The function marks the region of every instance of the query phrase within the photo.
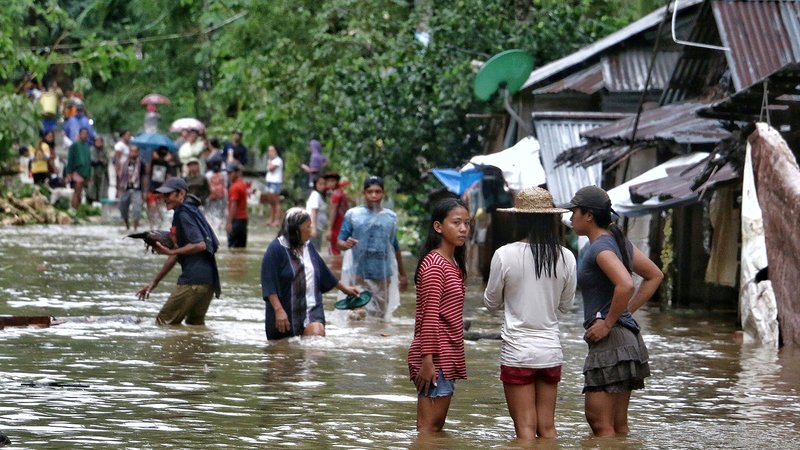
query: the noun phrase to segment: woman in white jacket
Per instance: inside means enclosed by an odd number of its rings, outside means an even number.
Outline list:
[[[560,380],[563,357],[559,336],[558,313],[566,313],[573,304],[576,286],[576,261],[572,252],[560,245],[558,229],[560,214],[569,210],[554,207],[552,197],[546,189],[530,188],[520,192],[515,199],[514,208],[500,209],[513,214],[518,241],[499,248],[493,256],[490,275],[484,296],[484,305],[491,310],[504,309],[504,322],[502,328],[501,377],[510,414],[514,422],[517,439],[527,441],[537,438],[556,438],[554,419],[558,384]]]

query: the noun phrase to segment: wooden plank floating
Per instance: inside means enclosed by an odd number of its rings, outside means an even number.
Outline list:
[[[49,327],[53,324],[58,324],[53,322],[53,318],[49,316],[0,316],[0,329],[7,327],[22,327],[35,326],[45,328]]]

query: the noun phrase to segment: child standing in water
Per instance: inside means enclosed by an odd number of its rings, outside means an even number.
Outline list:
[[[469,213],[465,204],[457,198],[447,198],[440,201],[434,206],[426,240],[420,252],[421,259],[415,273],[416,295],[416,306],[414,335],[408,354],[408,363],[411,381],[415,384],[418,395],[416,428],[420,433],[433,433],[442,431],[454,390],[454,380],[466,379],[466,369],[463,336],[463,312],[466,278],[465,244],[470,228]]]

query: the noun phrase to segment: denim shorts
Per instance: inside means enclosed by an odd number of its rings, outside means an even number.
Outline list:
[[[431,386],[426,394],[418,394],[421,396],[432,398],[448,397],[453,395],[454,391],[455,385],[454,381],[445,379],[443,373],[441,369],[439,369],[436,383],[438,384],[435,386]]]
[[[265,192],[275,194],[280,194],[281,190],[282,183],[271,182],[267,182],[265,188]]]

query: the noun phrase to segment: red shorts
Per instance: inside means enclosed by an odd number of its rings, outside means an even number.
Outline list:
[[[501,373],[500,378],[503,383],[515,385],[522,385],[531,384],[538,379],[550,384],[555,384],[561,381],[561,365],[548,368],[524,368],[512,367],[501,365]]]

